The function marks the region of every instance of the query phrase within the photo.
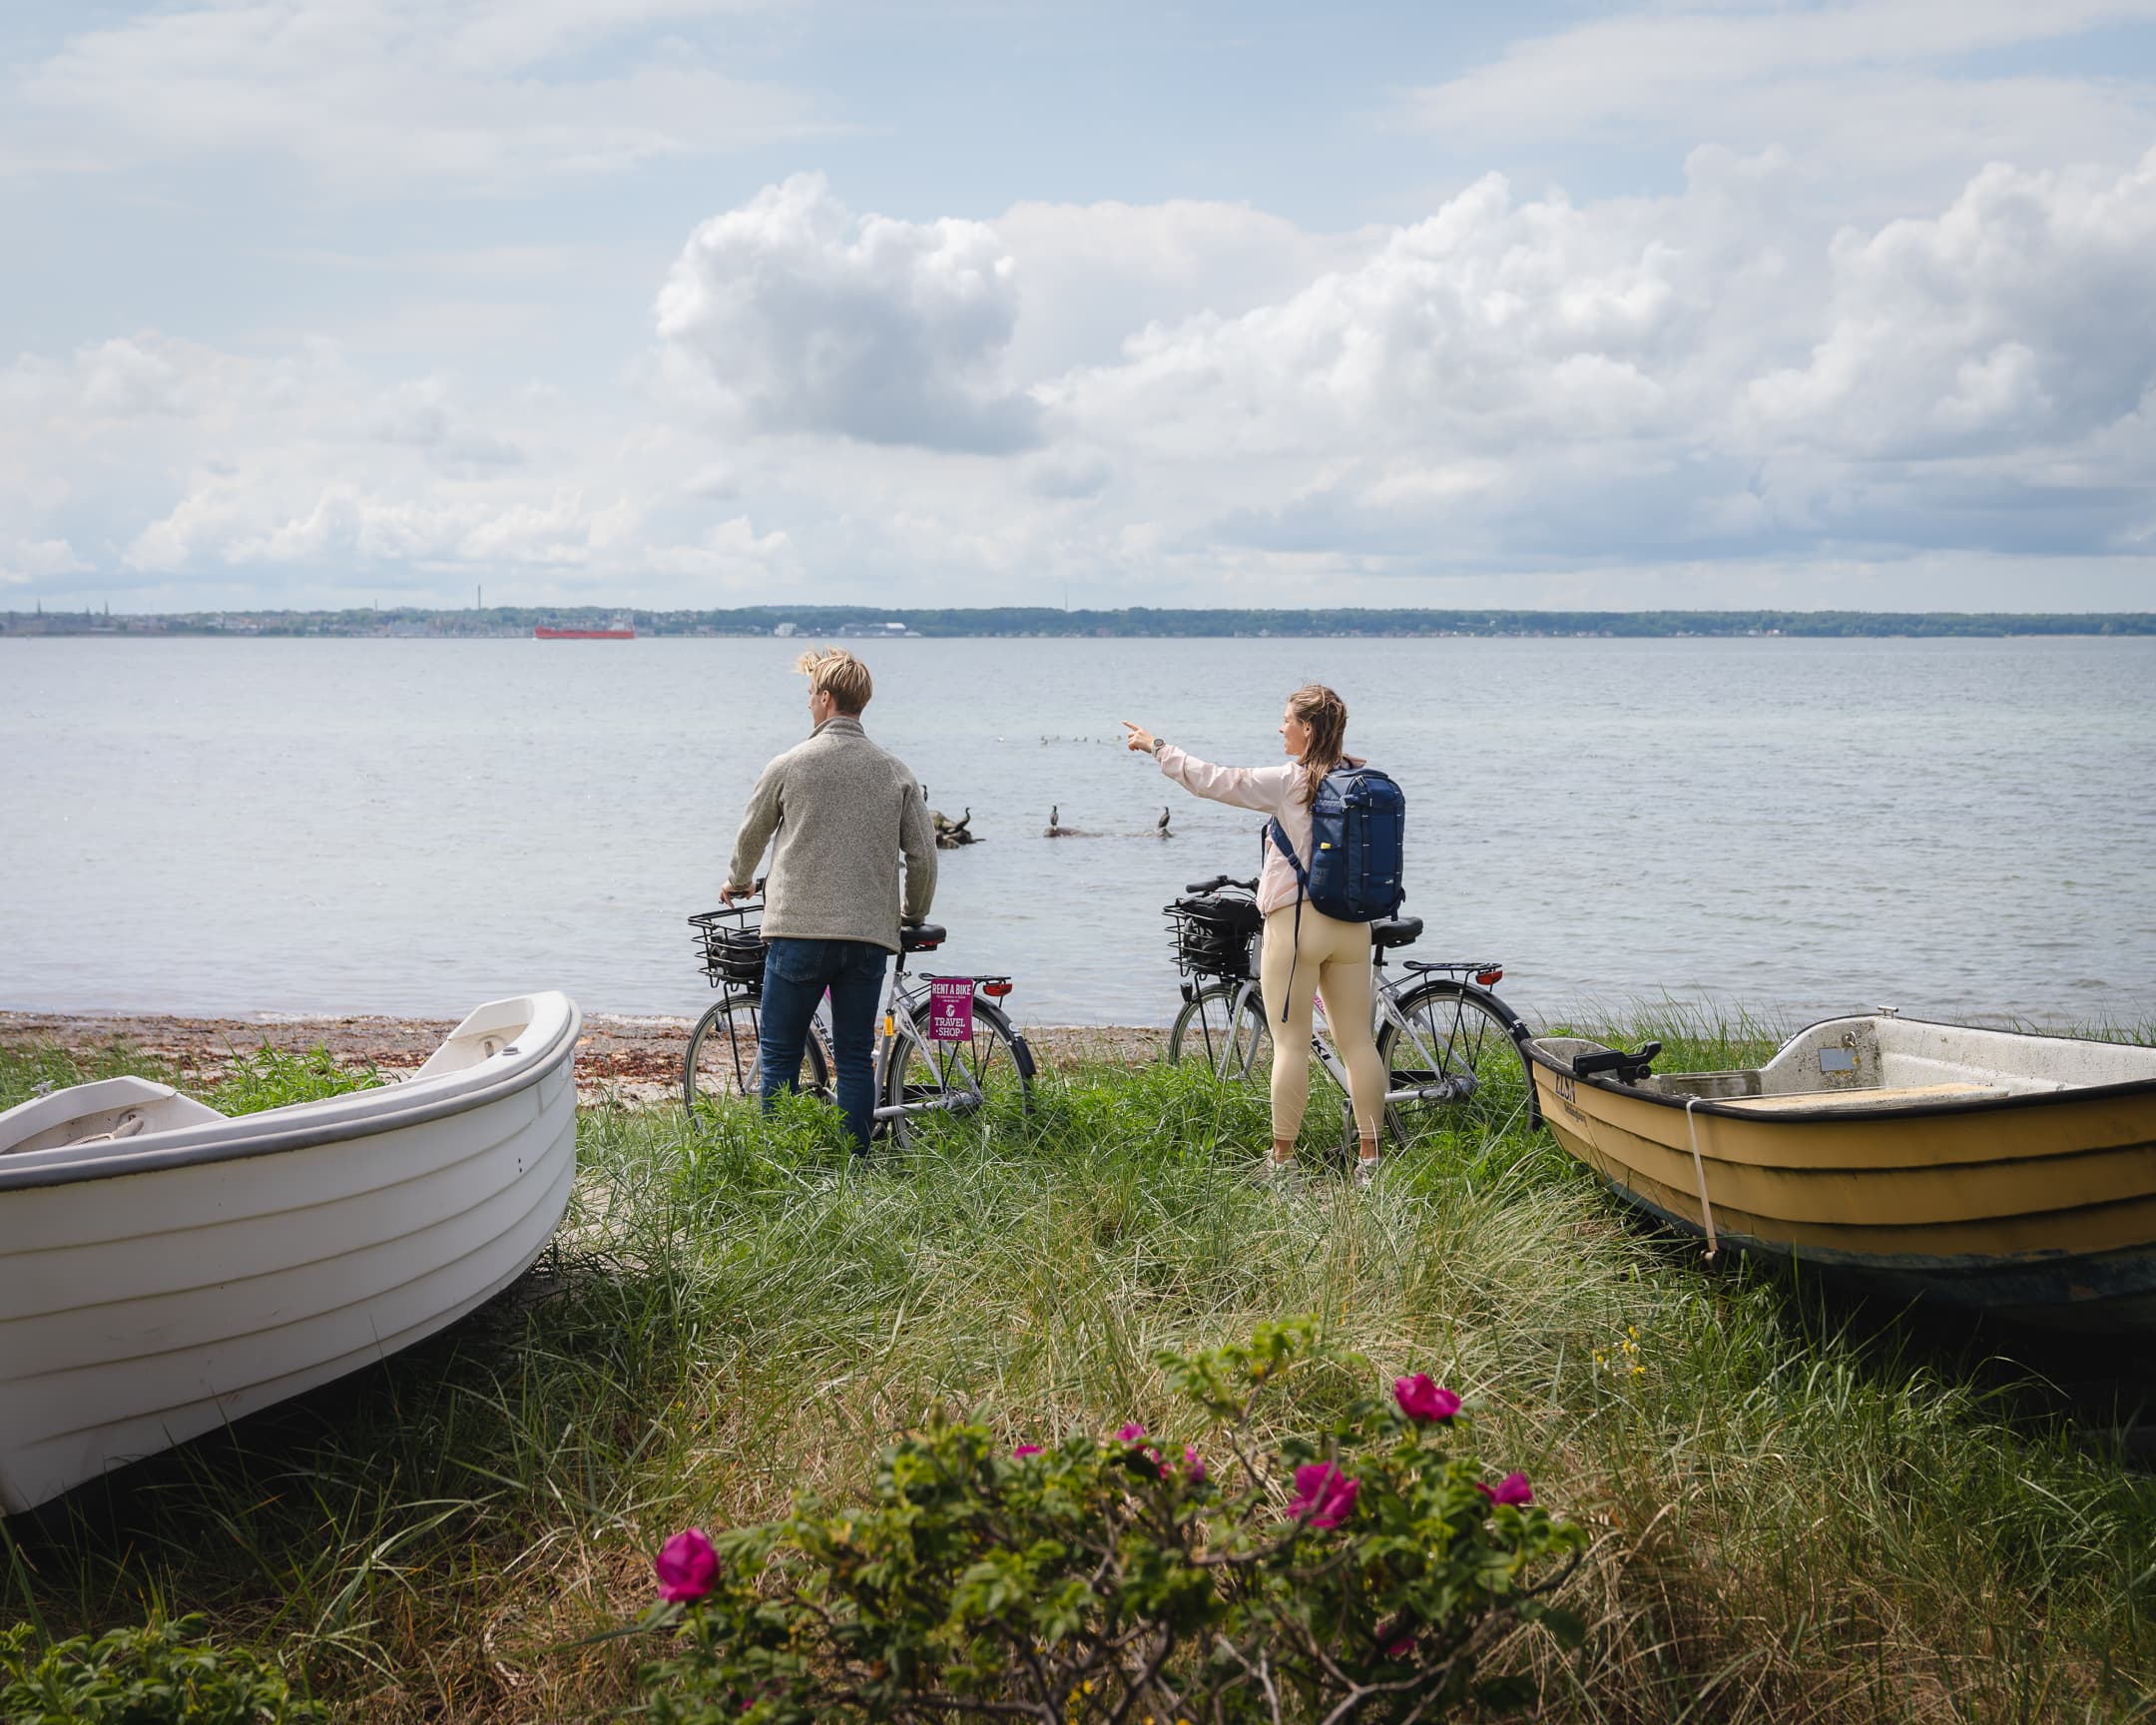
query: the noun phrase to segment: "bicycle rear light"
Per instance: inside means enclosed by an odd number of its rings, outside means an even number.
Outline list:
[[[999,999],[1008,995],[1012,990],[1013,984],[1007,980],[983,982],[981,992],[991,997]]]
[[[1477,971],[1474,979],[1483,986],[1490,986],[1502,979],[1504,973],[1501,967],[1494,967],[1489,969]]]

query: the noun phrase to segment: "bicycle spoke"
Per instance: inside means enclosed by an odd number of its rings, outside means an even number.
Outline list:
[[[926,1015],[900,1020],[886,1064],[882,1106],[901,1111],[889,1117],[892,1137],[900,1143],[921,1142],[952,1131],[980,1132],[1023,1124],[1029,1109],[1031,1076],[1030,1057],[1021,1062],[1019,1047],[1007,1024],[984,1003],[976,1002],[972,1036],[966,1041],[936,1042],[926,1038]]]
[[[758,1099],[761,1093],[760,998],[753,994],[729,995],[708,1011],[692,1033],[684,1061],[684,1100],[691,1106]],[[797,1082],[803,1091],[827,1097],[830,1093],[830,1066],[818,1027],[811,1024]]]
[[[1510,1034],[1511,1014],[1496,997],[1451,980],[1433,980],[1416,986],[1397,1002],[1398,1023],[1388,1017],[1378,1045],[1388,1071],[1387,1123],[1403,1142],[1435,1129],[1468,1129],[1482,1133],[1501,1132],[1532,1106],[1526,1064]]]

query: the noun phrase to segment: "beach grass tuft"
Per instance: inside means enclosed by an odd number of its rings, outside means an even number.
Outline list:
[[[1743,1264],[1710,1270],[1695,1246],[1627,1224],[1594,1181],[1527,1126],[1437,1133],[1397,1156],[1367,1193],[1322,1165],[1287,1199],[1248,1178],[1268,1134],[1264,1097],[1185,1069],[1093,1065],[1048,1074],[1022,1131],[940,1121],[905,1154],[850,1161],[830,1111],[589,1107],[580,1116],[580,1179],[561,1232],[527,1279],[472,1319],[353,1378],[93,1484],[4,1529],[12,1613],[55,1638],[194,1611],[231,1647],[272,1651],[306,1693],[354,1722],[603,1718],[635,1702],[636,1644],[591,1641],[651,1600],[650,1555],[670,1532],[776,1515],[801,1483],[840,1497],[862,1486],[879,1446],[942,1410],[990,1422],[1015,1442],[1162,1419],[1170,1405],[1158,1356],[1247,1339],[1257,1323],[1306,1312],[1386,1373],[1424,1371],[1468,1398],[1485,1457],[1530,1474],[1538,1500],[1588,1526],[1594,1544],[1569,1593],[1591,1626],[1586,1649],[1562,1657],[1520,1641],[1550,1717],[1596,1721],[2074,1720],[2156,1714],[2156,1485],[2121,1452],[2122,1410],[2041,1378],[2009,1339],[1914,1322]],[[1759,1060],[1776,1027],[1674,1009],[1592,1027],[1602,1041],[1663,1040],[1669,1068]],[[0,1052],[0,1104],[60,1070],[50,1051]],[[1272,1416],[1285,1425],[1321,1412],[1340,1386],[1321,1377]],[[95,1071],[155,1068],[116,1048]]]

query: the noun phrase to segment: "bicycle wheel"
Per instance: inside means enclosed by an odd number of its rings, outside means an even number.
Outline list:
[[[973,1034],[967,1042],[930,1041],[927,1005],[900,1018],[884,1049],[880,1109],[904,1110],[884,1117],[892,1143],[904,1148],[962,1122],[979,1131],[1023,1125],[1029,1112],[1035,1067],[1030,1049],[999,1008],[976,996],[973,1005]]]
[[[1273,1046],[1263,1007],[1256,990],[1244,994],[1240,984],[1221,980],[1199,991],[1187,1002],[1172,1025],[1167,1048],[1167,1061],[1176,1064],[1187,1058],[1203,1064],[1218,1077],[1269,1084]]]
[[[1422,1094],[1387,1104],[1387,1124],[1402,1144],[1438,1127],[1500,1130],[1516,1117],[1535,1125],[1539,1119],[1525,1054],[1510,1032],[1518,1017],[1494,993],[1453,980],[1430,978],[1408,991],[1396,1003],[1406,1029],[1386,1018],[1378,1039],[1378,1054],[1388,1073],[1388,1091],[1417,1090]]]
[[[755,993],[729,993],[704,1014],[691,1034],[684,1060],[683,1091],[685,1106],[693,1110],[700,1101],[755,1100],[761,1095],[759,1039],[761,996]],[[832,1096],[831,1065],[819,1025],[811,1023],[798,1080],[801,1090],[828,1099]]]
[[[1261,997],[1255,989],[1244,995],[1235,982],[1220,982],[1200,991],[1180,1012],[1169,1034],[1168,1061],[1202,1063],[1223,1082],[1246,1082],[1270,1090],[1275,1046]],[[1331,1159],[1353,1155],[1356,1137],[1348,1098],[1313,1049],[1311,1086],[1299,1141]]]

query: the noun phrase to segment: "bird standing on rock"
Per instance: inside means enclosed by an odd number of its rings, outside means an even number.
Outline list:
[[[1171,811],[1165,806],[1156,825],[1156,834],[1165,839],[1173,836],[1170,831]]]
[[[1042,836],[1048,838],[1066,837],[1068,831],[1060,826],[1059,815],[1059,806],[1052,806],[1048,824]]]
[[[968,831],[971,815],[969,805],[958,822],[952,823],[947,821],[939,814],[933,815],[935,845],[940,849],[950,849],[964,847],[980,841]]]

